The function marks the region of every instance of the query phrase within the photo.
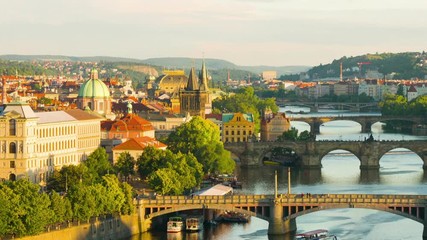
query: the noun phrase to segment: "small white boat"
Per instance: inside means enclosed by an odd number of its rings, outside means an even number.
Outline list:
[[[184,228],[184,223],[182,218],[180,217],[170,217],[167,223],[167,232],[170,233],[174,233],[181,232]]]
[[[338,240],[336,236],[334,235],[330,235],[326,229],[316,229],[318,230],[308,231],[310,232],[301,233],[296,235],[296,240]]]
[[[203,216],[196,216],[194,217],[190,217],[186,218],[186,230],[192,232],[194,232],[199,231],[203,229],[203,224],[204,220]]]

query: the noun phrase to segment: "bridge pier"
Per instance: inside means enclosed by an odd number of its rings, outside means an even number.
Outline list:
[[[271,207],[270,208],[270,217],[268,230],[268,234],[271,235],[283,235],[288,233],[292,233],[296,232],[297,229],[296,222],[295,218],[287,219],[283,219],[283,207],[281,203],[277,197],[273,202]]]

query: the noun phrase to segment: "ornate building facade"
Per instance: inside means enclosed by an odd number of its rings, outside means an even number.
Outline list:
[[[77,109],[63,111],[41,112],[34,112],[27,103],[16,102],[8,103],[0,116],[0,179],[14,180],[22,178],[27,178],[32,182],[44,185],[48,177],[52,174],[54,169],[58,169],[65,165],[78,164],[82,161],[97,148],[100,146],[100,124],[101,118],[88,112]]]
[[[222,122],[223,126],[222,135],[222,142],[245,142],[252,138],[254,133],[255,126],[253,114],[249,113],[243,114],[245,113],[223,113],[222,116]]]

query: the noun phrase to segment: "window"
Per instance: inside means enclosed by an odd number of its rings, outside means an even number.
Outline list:
[[[10,142],[9,149],[9,153],[16,153],[16,143],[12,142],[11,144]]]
[[[10,168],[15,168],[16,167],[15,162],[16,161],[10,161]]]
[[[234,131],[235,130],[231,131],[231,135],[234,135]]]
[[[11,136],[15,136],[16,134],[16,120],[14,119],[10,119],[9,122],[9,133]]]

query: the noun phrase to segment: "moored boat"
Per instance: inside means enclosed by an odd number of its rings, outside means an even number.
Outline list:
[[[324,229],[316,229],[318,230],[314,230],[307,232],[301,233],[296,235],[296,240],[337,240],[337,237],[328,233],[328,230]]]
[[[225,212],[219,215],[216,219],[216,221],[225,222],[230,222],[245,223],[249,222],[250,216],[246,214],[241,213],[232,211],[225,211]]]
[[[193,216],[195,217],[190,217],[186,218],[186,230],[192,232],[199,231],[203,229],[203,224],[204,220],[203,216]]]
[[[174,233],[181,232],[184,228],[184,222],[182,218],[180,217],[170,217],[168,222],[167,223],[167,232],[170,233]]]

